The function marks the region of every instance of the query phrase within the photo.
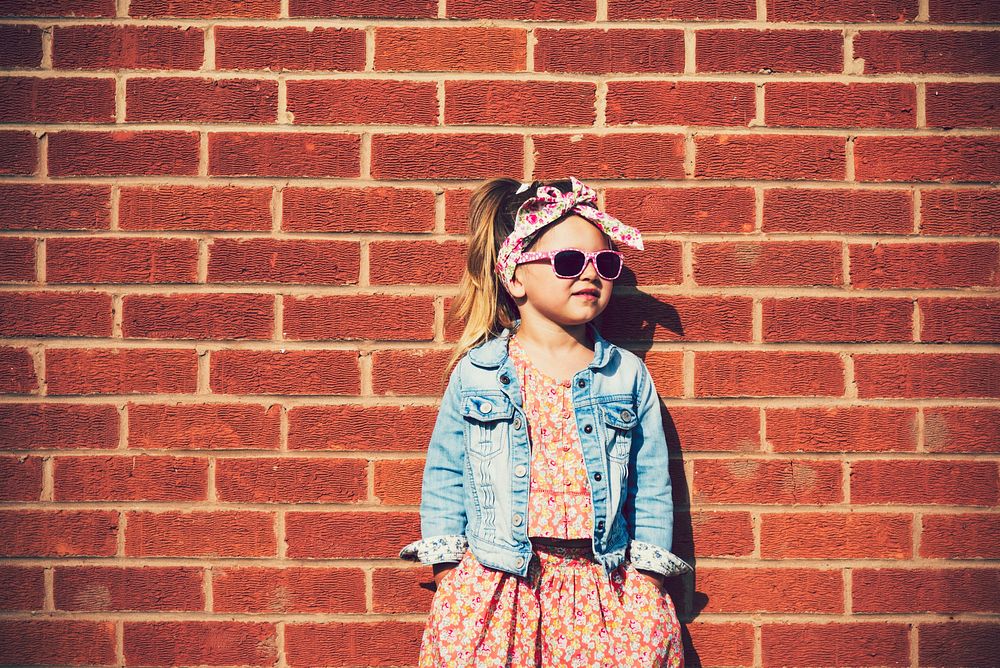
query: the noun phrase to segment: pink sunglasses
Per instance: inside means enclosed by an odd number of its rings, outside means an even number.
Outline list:
[[[623,265],[623,254],[617,251],[603,250],[587,252],[578,249],[569,248],[542,252],[528,252],[521,254],[517,260],[517,264],[545,259],[549,260],[556,276],[562,278],[575,278],[581,275],[585,269],[588,262],[592,262],[598,274],[606,280],[614,280],[620,275]]]

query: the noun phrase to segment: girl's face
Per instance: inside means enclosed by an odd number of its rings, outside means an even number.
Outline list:
[[[609,303],[614,281],[600,277],[591,261],[587,263],[581,275],[575,278],[561,278],[556,275],[549,260],[538,260],[517,265],[510,291],[517,302],[523,318],[540,317],[563,326],[583,325],[597,317]],[[546,228],[529,250],[539,252],[569,248],[574,248],[585,251],[608,249],[607,239],[599,228],[580,216],[572,215]]]

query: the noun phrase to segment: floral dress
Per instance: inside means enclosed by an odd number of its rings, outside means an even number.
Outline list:
[[[433,600],[421,643],[419,666],[428,668],[441,666],[596,667],[675,668],[684,665],[680,628],[672,600],[627,560],[607,576],[603,566],[594,559],[590,546],[536,544],[526,577],[483,566],[468,548],[458,566],[445,574]],[[572,408],[570,383],[555,380],[534,367],[515,337],[511,337],[509,350],[519,377],[532,450],[528,512],[528,536],[568,539],[591,538],[593,531],[593,511],[587,473]]]

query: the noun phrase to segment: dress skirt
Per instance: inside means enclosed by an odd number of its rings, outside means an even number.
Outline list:
[[[610,581],[602,565],[594,560],[589,547],[536,545],[526,578],[482,565],[468,548],[458,566],[447,572],[433,598],[420,649],[419,667],[428,668],[473,666],[487,668],[498,666],[560,668],[564,667],[675,668],[684,665],[680,626],[672,599],[627,561],[612,571]]]

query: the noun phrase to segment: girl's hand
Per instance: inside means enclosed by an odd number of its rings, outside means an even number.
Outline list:
[[[436,587],[440,587],[441,582],[447,574],[457,566],[457,563],[441,563],[433,565],[435,583]]]
[[[660,593],[663,593],[663,588],[666,577],[662,574],[651,571],[637,569],[636,572],[641,576],[654,583]]]

